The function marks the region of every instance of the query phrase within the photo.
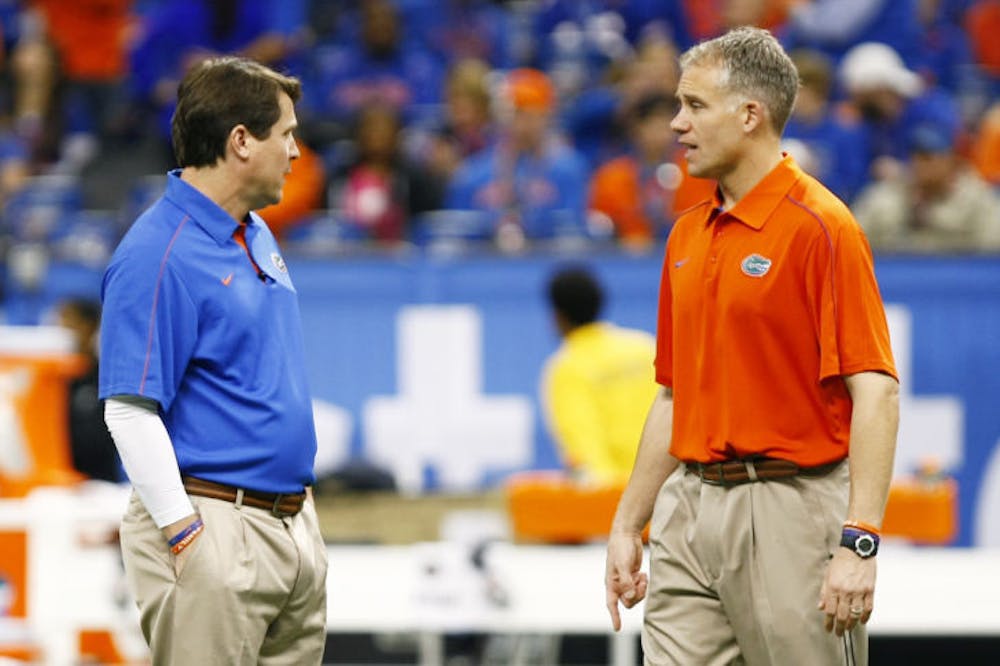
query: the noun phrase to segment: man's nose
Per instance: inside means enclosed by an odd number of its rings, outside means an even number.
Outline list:
[[[671,121],[670,126],[672,131],[679,134],[686,130],[687,126],[687,120],[684,111],[680,110]]]

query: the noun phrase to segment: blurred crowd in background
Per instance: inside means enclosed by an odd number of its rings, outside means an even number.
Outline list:
[[[1000,252],[1000,0],[0,0],[3,51],[0,56],[0,246],[6,280],[34,280],[41,265],[56,258],[102,268],[117,240],[139,212],[160,193],[165,172],[174,166],[168,131],[178,81],[192,63],[215,54],[248,56],[303,79],[305,97],[298,106],[300,153],[280,204],[261,213],[285,245],[313,251],[474,243],[512,253],[554,241],[619,244],[638,251],[658,247],[678,212],[712,191],[713,183],[689,178],[671,130],[679,53],[698,41],[747,23],[768,28],[781,39],[799,67],[803,86],[786,134],[786,150],[852,207],[877,250],[933,252]]]

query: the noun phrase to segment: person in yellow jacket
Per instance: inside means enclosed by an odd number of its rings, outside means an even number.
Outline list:
[[[655,343],[653,336],[645,331],[624,328],[598,319],[603,303],[603,290],[593,275],[581,266],[559,270],[548,282],[548,296],[562,341],[558,350],[547,359],[542,375],[541,396],[546,422],[568,471],[577,479],[600,484],[625,484],[631,471],[646,413],[657,391],[653,370]]]

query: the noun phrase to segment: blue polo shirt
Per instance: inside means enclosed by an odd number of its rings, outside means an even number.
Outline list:
[[[116,395],[138,395],[157,400],[182,473],[235,486],[267,492],[298,492],[312,482],[316,443],[297,296],[276,242],[262,219],[252,212],[247,223],[246,244],[263,274],[259,275],[242,246],[232,237],[238,223],[206,196],[179,178],[179,170],[170,173],[165,194],[135,222],[113,255],[102,284],[103,309],[99,377],[101,399]]]

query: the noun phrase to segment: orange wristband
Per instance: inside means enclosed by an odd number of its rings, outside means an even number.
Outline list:
[[[881,536],[880,529],[871,524],[854,520],[844,521],[844,526],[859,529],[868,532],[877,536]]]

